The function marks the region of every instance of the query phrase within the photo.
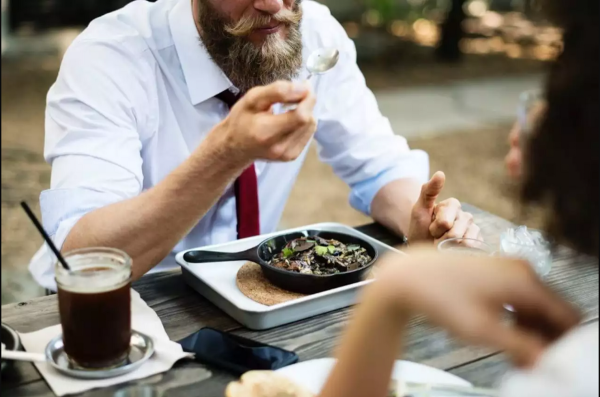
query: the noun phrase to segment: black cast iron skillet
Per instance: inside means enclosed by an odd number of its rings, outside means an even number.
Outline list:
[[[285,290],[306,294],[312,294],[358,282],[363,281],[364,277],[378,258],[378,251],[372,244],[360,238],[342,233],[312,230],[307,230],[275,236],[265,240],[257,246],[242,252],[230,253],[216,252],[197,250],[185,252],[183,258],[187,263],[223,262],[228,261],[250,261],[260,265],[265,276],[271,283]],[[318,236],[325,239],[334,239],[346,244],[357,244],[366,249],[372,260],[365,266],[355,270],[329,275],[321,275],[303,274],[278,268],[268,264],[274,255],[280,252],[289,241],[302,237],[311,237]]]

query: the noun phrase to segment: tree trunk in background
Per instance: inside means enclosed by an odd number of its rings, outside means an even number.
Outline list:
[[[531,0],[523,0],[523,13],[526,18],[531,18],[533,14],[533,5]]]
[[[8,43],[9,28],[8,21],[9,21],[8,14],[8,0],[1,0],[1,52],[3,55]]]
[[[465,3],[465,0],[452,0],[451,7],[445,20],[440,27],[440,40],[437,48],[436,49],[436,56],[438,60],[446,62],[457,62],[461,60],[462,56],[462,52],[460,51],[459,44],[464,35],[462,24],[466,16],[463,7]]]

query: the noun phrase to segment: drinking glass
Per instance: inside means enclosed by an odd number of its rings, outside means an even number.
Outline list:
[[[530,236],[535,236],[535,241],[519,241],[514,238],[509,238],[508,234],[508,230],[502,233],[500,239],[500,255],[508,257],[512,257],[526,260],[532,267],[540,278],[543,279],[550,273],[552,266],[552,252],[550,242],[544,237],[542,232],[538,230],[523,227]]]
[[[438,245],[438,251],[445,253],[459,254],[471,256],[490,256],[494,255],[494,251],[491,246],[481,240],[466,238],[453,238],[440,242]]]
[[[131,303],[130,298],[131,276],[131,259],[125,252],[110,248],[86,248],[67,252],[64,257],[71,270],[66,269],[58,262],[55,267],[58,290],[59,310],[63,334],[63,342],[65,351],[73,368],[92,370],[115,368],[122,365],[127,361],[131,337]]]

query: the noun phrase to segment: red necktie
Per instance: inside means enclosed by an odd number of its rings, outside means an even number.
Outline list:
[[[260,235],[259,199],[258,194],[258,183],[254,164],[251,164],[236,180],[234,186],[236,198],[237,227],[238,239]],[[231,107],[242,97],[227,90],[215,96]]]

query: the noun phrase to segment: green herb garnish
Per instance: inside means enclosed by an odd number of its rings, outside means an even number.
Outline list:
[[[290,248],[284,248],[282,251],[284,258],[288,258],[294,255],[294,250]]]
[[[315,248],[315,253],[318,255],[323,256],[327,254],[328,252],[328,248],[323,246],[316,245]]]

